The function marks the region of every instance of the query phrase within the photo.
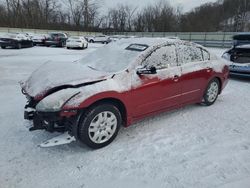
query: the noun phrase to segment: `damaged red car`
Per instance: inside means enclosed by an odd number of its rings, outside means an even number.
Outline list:
[[[29,130],[37,130],[42,129],[52,132],[56,131],[63,132],[68,132],[71,136],[92,148],[101,148],[111,143],[116,137],[121,126],[126,127],[143,118],[162,112],[178,108],[190,104],[197,103],[201,103],[208,106],[213,104],[228,82],[228,78],[229,72],[227,62],[211,53],[205,48],[199,45],[192,43],[174,39],[148,38],[135,38],[131,39],[123,39],[100,48],[77,62],[59,63],[46,63],[34,72],[31,75],[27,80],[21,82],[22,91],[28,100],[25,110],[24,118],[33,121],[33,126]]]

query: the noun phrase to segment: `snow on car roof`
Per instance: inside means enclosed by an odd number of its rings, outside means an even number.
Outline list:
[[[166,38],[147,38],[141,37],[143,38],[134,38],[122,39],[116,43],[125,44],[127,44],[129,47],[129,44],[141,44],[149,46],[152,46],[160,44],[167,42],[172,42],[179,41],[181,40]]]
[[[85,57],[81,60],[80,61],[81,64],[84,64],[96,70],[107,72],[119,72],[129,67],[127,66],[138,58],[146,49],[144,50],[127,50],[130,48],[127,48],[133,44],[135,44],[138,46],[147,46],[149,50],[149,48],[153,48],[154,46],[158,46],[162,44],[169,43],[174,44],[172,43],[181,42],[180,40],[164,38],[130,38],[128,39],[122,39],[116,42],[111,43],[99,49]]]

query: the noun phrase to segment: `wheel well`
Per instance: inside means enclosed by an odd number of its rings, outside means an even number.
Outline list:
[[[107,103],[115,105],[119,110],[121,114],[123,123],[123,125],[124,127],[127,123],[127,111],[125,106],[123,102],[118,99],[112,98],[104,98],[106,99],[102,99],[98,101],[97,101],[90,106],[90,107],[93,106],[97,105],[101,103]]]

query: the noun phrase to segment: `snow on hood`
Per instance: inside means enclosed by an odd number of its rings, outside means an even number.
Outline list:
[[[44,64],[31,74],[31,76],[25,81],[20,82],[21,86],[27,94],[33,97],[43,96],[47,91],[53,88],[66,85],[71,86],[97,81],[103,80],[109,74],[104,72],[96,71],[86,66],[82,65],[78,63],[60,62],[50,62]]]

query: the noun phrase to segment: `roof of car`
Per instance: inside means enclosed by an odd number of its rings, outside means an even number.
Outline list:
[[[178,43],[182,43],[184,42],[178,39],[164,38],[147,38],[141,37],[143,38],[132,38],[122,39],[116,42],[116,43],[127,44],[127,45],[134,44],[140,44],[150,46],[154,46],[166,43],[170,43],[173,44]]]

